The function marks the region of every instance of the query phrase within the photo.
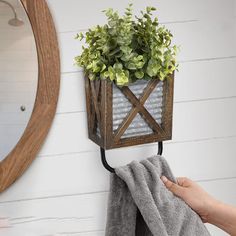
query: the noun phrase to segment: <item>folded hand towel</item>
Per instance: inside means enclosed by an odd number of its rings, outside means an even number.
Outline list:
[[[175,196],[165,187],[159,177],[163,175],[175,182],[176,181],[167,163],[164,158],[158,155],[149,158],[140,162],[134,161],[127,165],[115,169],[116,174],[111,174],[110,179],[110,191],[108,203],[107,218],[107,222],[105,235],[108,236],[191,236],[208,236],[210,235],[200,218],[186,203],[179,198]]]

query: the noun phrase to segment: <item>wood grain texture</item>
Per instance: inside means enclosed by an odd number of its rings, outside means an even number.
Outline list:
[[[53,21],[49,10],[45,0],[37,1],[39,0],[26,0],[21,2],[26,8],[33,30],[37,47],[39,68],[39,73],[37,93],[34,108],[28,124],[21,138],[13,150],[9,154],[0,164],[0,193],[8,187],[18,178],[20,177],[35,158],[46,137],[54,117],[58,99],[60,80],[60,67],[59,52],[56,33]]]

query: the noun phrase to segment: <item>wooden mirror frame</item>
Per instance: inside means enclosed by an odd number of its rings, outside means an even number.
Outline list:
[[[38,81],[37,92],[34,107],[30,119],[24,132],[20,139],[12,151],[8,154],[4,160],[0,162],[0,192],[2,192],[20,177],[29,166],[35,158],[47,135],[52,123],[56,110],[59,93],[60,81],[60,64],[59,51],[56,32],[52,17],[49,9],[45,0],[21,0],[31,23],[36,43],[38,58]]]

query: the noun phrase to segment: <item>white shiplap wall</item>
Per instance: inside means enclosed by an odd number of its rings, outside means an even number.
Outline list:
[[[99,148],[87,138],[87,133],[83,77],[82,72],[73,65],[73,57],[79,53],[81,44],[73,39],[75,34],[99,23],[104,23],[105,18],[101,12],[104,8],[113,7],[121,10],[126,7],[127,1],[123,0],[117,1],[103,0],[99,1],[91,0],[82,1],[74,0],[61,1],[55,0],[48,0],[57,28],[61,51],[62,67],[61,92],[56,117],[49,135],[39,155],[27,172],[11,187],[0,195],[0,216],[8,219],[9,226],[0,229],[0,235],[9,236],[28,236],[32,235],[43,236],[49,235],[78,236],[103,236],[104,232],[107,199],[108,191],[109,175],[100,162]],[[135,0],[135,12],[147,5],[153,5],[158,7],[160,21],[168,25],[175,37],[175,43],[181,45],[180,62],[180,71],[176,74],[175,85],[175,93],[173,139],[164,145],[164,154],[176,176],[187,176],[198,181],[209,192],[223,201],[236,205],[236,108],[236,89],[235,70],[236,60],[234,0],[178,0],[151,0],[147,1]],[[155,144],[139,146],[108,151],[107,155],[111,165],[118,165],[127,163],[134,159],[142,159],[154,154],[158,148]],[[226,234],[209,225],[213,236],[222,236]]]

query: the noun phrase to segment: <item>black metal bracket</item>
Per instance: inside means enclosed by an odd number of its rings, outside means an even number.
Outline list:
[[[101,158],[103,166],[109,171],[113,173],[115,173],[115,169],[113,168],[107,163],[106,158],[105,149],[101,147],[100,148]],[[158,142],[158,153],[157,153],[158,155],[162,155],[163,151],[163,142]]]

